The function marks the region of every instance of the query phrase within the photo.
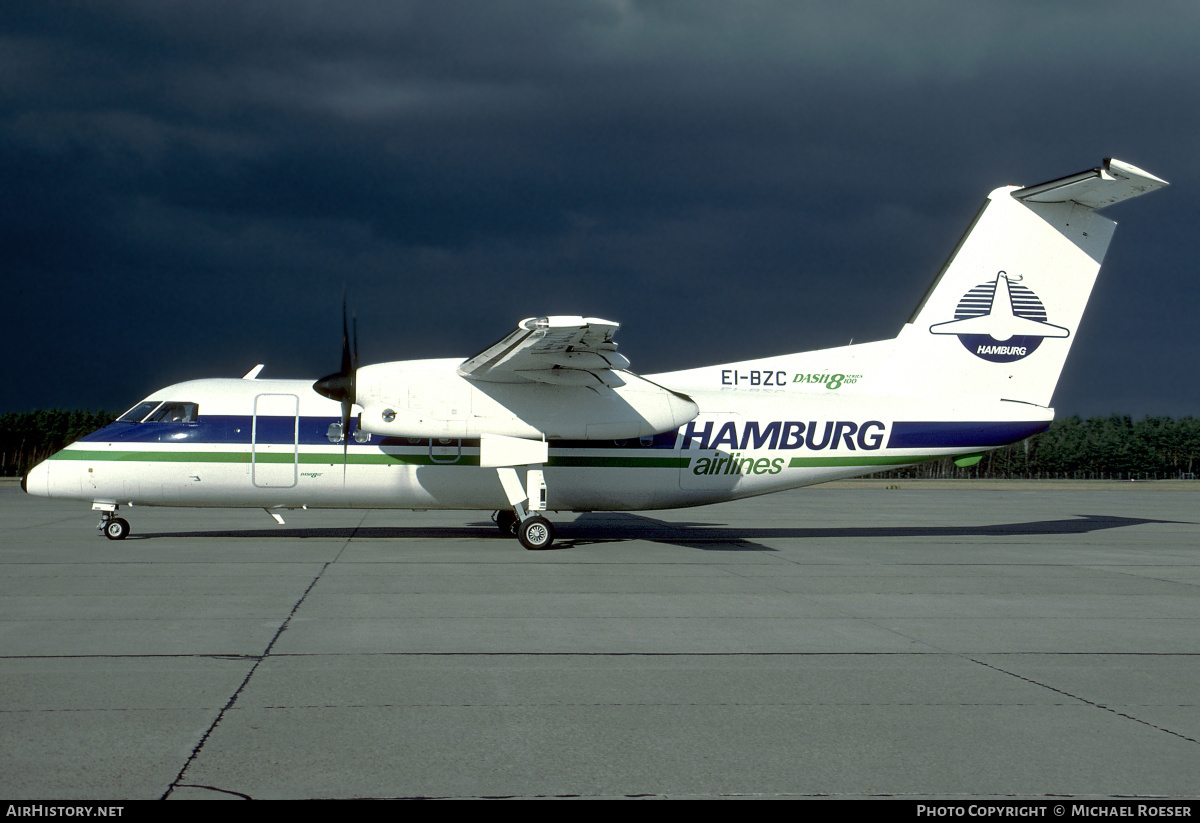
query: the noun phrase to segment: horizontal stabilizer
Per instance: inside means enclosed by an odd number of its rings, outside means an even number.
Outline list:
[[[1145,194],[1168,185],[1165,181],[1129,164],[1110,158],[1105,160],[1103,166],[1055,180],[1023,188],[1012,192],[1013,198],[1032,203],[1060,203],[1073,202],[1092,209],[1100,209],[1120,201]]]

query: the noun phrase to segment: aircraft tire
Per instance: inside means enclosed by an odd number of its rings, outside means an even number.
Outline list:
[[[517,535],[522,545],[528,550],[534,551],[548,549],[554,540],[554,531],[553,526],[546,518],[536,515],[528,518],[518,526]]]
[[[508,537],[515,536],[518,521],[514,512],[510,510],[498,510],[493,518],[501,533]]]
[[[130,533],[130,527],[128,522],[122,518],[112,518],[105,524],[104,533],[107,538],[111,540],[122,540]]]

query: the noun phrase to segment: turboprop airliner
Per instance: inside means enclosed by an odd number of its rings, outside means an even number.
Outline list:
[[[120,541],[131,532],[121,506],[260,507],[282,524],[281,511],[306,507],[486,510],[528,549],[547,549],[555,537],[547,512],[646,510],[702,505],[800,487],[946,457],[970,466],[988,451],[1046,430],[1053,418],[1052,396],[1116,224],[1097,211],[1166,185],[1164,180],[1111,158],[1100,167],[1034,186],[997,188],[990,195],[912,315],[893,339],[652,375],[636,375],[613,341],[619,324],[594,317],[552,316],[523,319],[507,337],[472,357],[360,365],[344,316],[341,369],[316,381],[262,379],[260,365],[239,379],[202,379],[169,386],[150,395],[111,424],[81,439],[31,469],[22,485],[32,495],[90,501],[106,537]]]

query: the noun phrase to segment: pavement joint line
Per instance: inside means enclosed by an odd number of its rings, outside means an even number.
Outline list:
[[[233,707],[263,661],[269,657],[275,644],[286,630],[292,618],[331,564],[335,563],[353,539],[356,532],[368,515],[364,513],[358,524],[345,539],[337,554],[332,560],[325,562],[294,605],[269,642],[261,655],[248,658],[255,660],[245,677],[202,735],[173,781],[168,786],[160,799],[166,800],[176,788],[181,788],[187,785],[181,782],[188,769],[198,756],[209,738],[219,725],[225,716]],[[219,789],[213,789],[217,791],[226,791]]]
[[[175,788],[185,788],[202,789],[232,796],[233,797],[248,800],[253,800],[252,796],[244,793],[209,785],[197,784],[178,784]]]
[[[1038,681],[965,655],[966,658],[982,666],[1078,701],[1084,704],[1110,713],[1175,737],[1200,745],[1200,741],[1188,736],[1154,724],[1104,705]]]
[[[574,707],[609,708],[643,707],[658,708],[731,708],[746,709],[802,707],[856,707],[879,708],[914,707],[970,707],[1035,708],[1047,706],[1063,706],[1078,702],[1082,699],[1062,692],[1065,699],[1054,703],[1005,701],[896,701],[892,702],[839,700],[743,701],[718,700],[710,701],[565,701],[561,700],[536,702],[434,701],[352,703],[301,703],[286,705],[266,705],[256,708],[264,712],[323,709],[432,708],[570,708]],[[0,715],[81,714],[127,713],[132,714],[175,713],[180,710],[174,707],[128,708],[44,708],[0,710]],[[1138,708],[1192,708],[1191,704],[1165,703],[1136,703],[1131,705]],[[1092,704],[1145,725],[1151,725],[1117,711],[1105,704]],[[1196,743],[1191,739],[1165,729],[1155,728]]]
[[[997,657],[1009,656],[1016,657],[1153,657],[1184,658],[1200,656],[1200,652],[1173,652],[1169,651],[1147,652],[1097,651],[1079,652],[1047,651],[992,651],[965,653],[931,648],[926,651],[915,650],[897,651],[773,651],[711,652],[695,651],[673,652],[637,651],[618,652],[604,651],[575,651],[571,652],[518,650],[481,652],[477,651],[362,651],[340,652],[288,652],[271,654],[274,658],[333,657],[619,657],[695,657],[699,658],[774,657],[861,657],[956,656],[976,662],[969,654],[984,654]],[[69,655],[2,655],[0,660],[148,659],[185,658],[257,661],[263,659],[258,655],[240,655],[224,653],[198,653],[194,654],[91,654]]]

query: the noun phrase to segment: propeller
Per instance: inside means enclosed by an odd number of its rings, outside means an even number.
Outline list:
[[[312,385],[316,393],[341,403],[341,431],[344,453],[343,458],[344,470],[348,454],[349,424],[353,405],[356,401],[356,375],[358,366],[357,317],[353,318],[353,349],[347,323],[346,298],[343,292],[343,330],[341,367],[338,372],[321,378]]]

